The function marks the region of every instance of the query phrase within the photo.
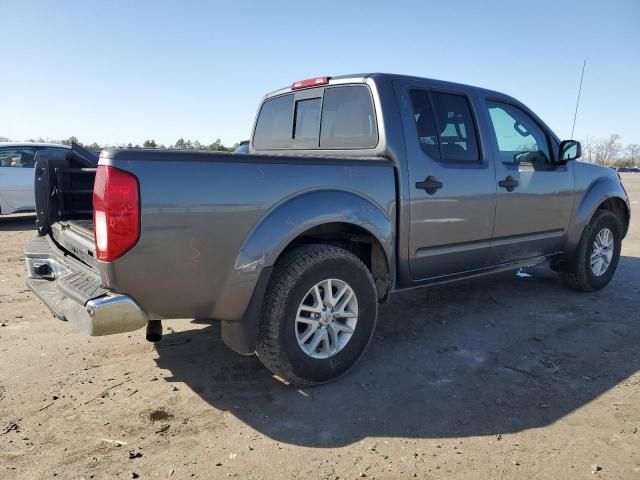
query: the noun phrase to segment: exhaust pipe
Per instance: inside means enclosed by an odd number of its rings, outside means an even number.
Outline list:
[[[160,341],[162,337],[162,325],[160,320],[149,320],[147,324],[146,333],[146,340],[154,343]]]

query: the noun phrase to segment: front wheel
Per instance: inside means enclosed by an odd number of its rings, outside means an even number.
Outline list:
[[[344,249],[327,245],[307,245],[293,249],[276,263],[271,281],[264,302],[257,349],[258,356],[264,365],[275,374],[290,383],[297,385],[311,385],[333,381],[346,373],[359,361],[371,339],[377,319],[377,297],[374,282],[370,271],[358,257]]]
[[[587,292],[601,289],[609,283],[615,272],[619,259],[621,247],[622,231],[621,223],[617,216],[608,210],[597,210],[590,222],[585,229],[573,259],[569,265],[569,270],[560,274],[563,281],[573,288]]]

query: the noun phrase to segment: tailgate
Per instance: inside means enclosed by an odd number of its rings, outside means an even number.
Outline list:
[[[35,183],[37,224],[38,234],[42,237],[48,235],[55,240],[57,247],[61,248],[89,266],[95,267],[92,210],[92,194],[98,157],[74,144],[69,152],[45,152],[36,156],[36,169]]]

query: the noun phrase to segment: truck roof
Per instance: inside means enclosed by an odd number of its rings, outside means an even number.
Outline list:
[[[327,77],[329,80],[328,84],[333,85],[349,83],[365,83],[367,79],[388,79],[392,80],[399,79],[409,80],[413,79],[417,81],[426,81],[434,86],[443,88],[448,87],[462,87],[466,89],[474,89],[502,96],[507,96],[503,93],[471,85],[423,77],[399,74],[376,72],[362,73]],[[263,100],[270,97],[279,95],[293,91],[292,86],[290,85],[268,93],[264,96]]]

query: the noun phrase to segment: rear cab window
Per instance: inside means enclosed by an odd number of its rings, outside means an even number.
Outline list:
[[[254,145],[258,145],[264,149],[271,149],[290,148],[292,140],[293,95],[283,95],[285,96],[276,97],[263,103],[255,129],[253,141]]]
[[[373,100],[369,88],[364,85],[340,85],[308,89],[290,93],[268,99],[262,104],[256,123],[252,145],[255,150],[290,149],[320,149],[324,150],[367,149],[375,148],[378,143],[378,131]]]

